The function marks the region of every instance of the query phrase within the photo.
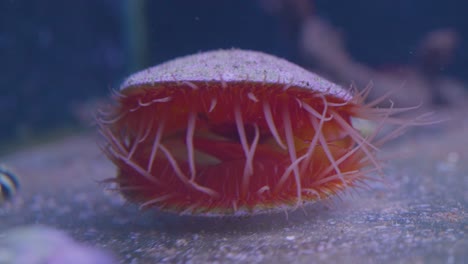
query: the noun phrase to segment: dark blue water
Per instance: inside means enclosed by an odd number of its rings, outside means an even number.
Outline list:
[[[30,137],[61,127],[85,127],[79,116],[88,100],[106,96],[111,88],[115,88],[128,73],[179,56],[207,50],[232,47],[259,50],[278,55],[306,66],[315,66],[302,58],[299,48],[299,35],[301,24],[306,16],[320,16],[340,30],[346,41],[346,48],[354,58],[376,68],[388,65],[412,63],[419,42],[425,34],[439,28],[451,28],[459,34],[460,43],[450,64],[439,70],[443,73],[466,82],[468,69],[468,19],[466,15],[468,3],[462,0],[440,1],[409,0],[389,1],[358,0],[354,1],[306,1],[256,0],[156,1],[94,0],[72,1],[50,0],[1,0],[0,8],[0,142],[19,140]],[[142,2],[145,8],[139,9],[131,4]],[[301,6],[293,6],[295,1]]]

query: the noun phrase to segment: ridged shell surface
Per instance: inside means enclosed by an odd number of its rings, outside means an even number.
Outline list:
[[[220,50],[205,52],[178,58],[133,74],[124,81],[120,88],[122,90],[136,86],[169,82],[195,82],[199,81],[206,82],[238,82],[247,81],[255,83],[268,83],[283,84],[286,86],[296,86],[320,92],[346,100],[350,100],[352,96],[348,91],[339,86],[303,68],[288,61],[262,52],[233,49],[228,50]]]

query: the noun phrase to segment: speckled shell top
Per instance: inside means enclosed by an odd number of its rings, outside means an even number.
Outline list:
[[[234,49],[228,50],[219,50],[200,53],[174,59],[164,63],[144,70],[136,73],[128,77],[123,83],[120,88],[121,90],[145,84],[151,84],[169,82],[196,82],[200,81],[207,82],[238,82],[247,81],[255,83],[274,83],[300,87],[332,95],[347,101],[351,99],[352,95],[347,91],[341,87],[317,75],[283,59],[262,52]]]

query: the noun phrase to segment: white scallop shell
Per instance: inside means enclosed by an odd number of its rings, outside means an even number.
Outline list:
[[[329,81],[288,61],[262,52],[233,49],[228,50],[220,50],[205,52],[177,58],[161,64],[136,73],[128,77],[123,83],[119,89],[121,90],[145,84],[152,84],[168,82],[225,82],[223,83],[246,81],[262,83],[270,83],[281,84],[287,86],[296,86],[320,92],[340,98],[347,101],[353,98],[351,94],[340,86]]]

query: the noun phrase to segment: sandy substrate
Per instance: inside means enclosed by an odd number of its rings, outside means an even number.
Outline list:
[[[461,112],[460,117],[434,127],[419,129],[384,149],[383,154],[392,158],[386,169],[385,183],[371,182],[369,190],[356,190],[338,199],[314,204],[288,214],[281,213],[240,218],[209,218],[182,216],[160,213],[153,210],[141,212],[136,205],[127,204],[117,193],[107,190],[97,181],[115,176],[115,168],[100,152],[94,136],[78,135],[15,152],[0,158],[0,162],[6,164],[17,172],[22,184],[21,192],[15,203],[0,209],[0,235],[13,227],[34,224],[41,224],[64,230],[76,240],[98,248],[104,248],[115,253],[123,263],[189,262],[198,263],[320,263],[338,262],[357,263],[377,262],[382,263],[461,263],[468,258],[468,213],[468,119]]]

